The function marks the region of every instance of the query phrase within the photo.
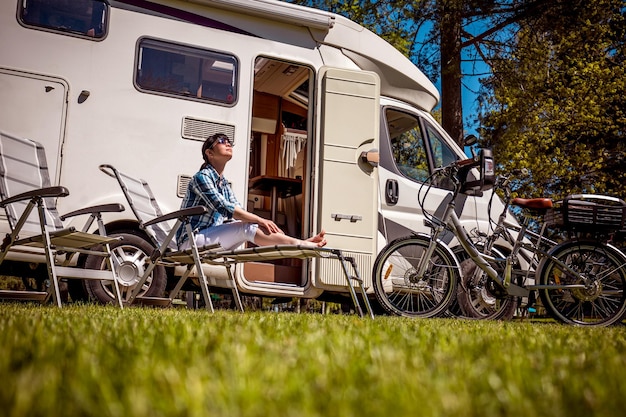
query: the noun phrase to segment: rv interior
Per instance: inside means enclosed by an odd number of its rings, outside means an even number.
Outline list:
[[[303,202],[309,185],[307,181],[308,111],[309,86],[312,79],[312,70],[307,67],[268,58],[260,57],[255,61],[254,95],[253,99],[251,145],[248,197],[248,209],[265,218],[271,219],[289,235],[302,238],[307,229],[304,220],[307,215]],[[261,263],[247,263],[244,267],[244,273],[248,281],[271,282],[299,286],[306,284],[302,272],[302,261],[298,259],[286,259]]]

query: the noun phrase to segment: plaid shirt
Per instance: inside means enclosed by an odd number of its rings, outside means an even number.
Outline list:
[[[225,220],[232,219],[235,208],[237,206],[241,207],[234,194],[230,185],[225,177],[220,177],[216,170],[210,165],[208,165],[193,176],[188,185],[187,191],[181,205],[181,209],[201,205],[205,206],[209,211],[203,215],[193,216],[190,219],[192,230],[196,231],[223,224]],[[188,237],[183,224],[177,232],[177,241],[179,245],[186,241]]]

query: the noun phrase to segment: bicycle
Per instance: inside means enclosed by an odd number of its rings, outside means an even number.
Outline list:
[[[590,195],[573,196],[558,203],[546,198],[514,199],[510,203],[543,218],[545,225],[560,227],[570,232],[563,241],[544,249],[546,241],[533,242],[526,239],[531,216],[525,216],[513,241],[513,246],[508,254],[497,256],[490,255],[486,249],[480,250],[464,229],[455,211],[455,200],[459,193],[478,188],[484,190],[493,187],[495,180],[493,159],[487,150],[482,150],[479,157],[458,161],[436,170],[431,179],[441,177],[452,181],[451,195],[441,216],[426,213],[431,230],[431,234],[419,233],[394,240],[385,246],[376,260],[373,273],[374,291],[379,302],[388,312],[409,317],[432,317],[444,313],[451,302],[460,277],[461,265],[441,238],[444,233],[452,232],[471,260],[481,272],[481,281],[470,285],[480,285],[499,305],[498,311],[505,311],[506,303],[519,303],[520,298],[534,299],[538,294],[547,312],[554,318],[563,323],[585,326],[607,326],[620,322],[626,311],[626,256],[616,248],[593,235],[598,231],[609,234],[623,227],[626,210],[626,203],[613,197]],[[527,270],[520,267],[520,257],[526,251],[536,258]],[[468,181],[468,172],[479,166],[480,178],[476,181]],[[500,224],[508,233],[515,228],[501,219]],[[447,279],[433,279],[443,276]]]
[[[489,214],[491,234],[474,229],[467,234],[483,255],[490,255],[499,261],[493,266],[501,274],[503,261],[510,255],[516,239],[513,235],[522,232],[527,239],[546,251],[558,243],[545,236],[547,223],[539,224],[540,232],[535,232],[529,228],[531,221],[535,221],[535,213],[528,213],[522,219],[527,222],[524,228],[507,220],[507,216],[511,205],[517,205],[518,200],[512,201],[510,185],[511,176],[499,175],[496,179],[487,210],[490,215],[493,199],[499,195],[494,190],[501,190],[503,195],[502,199],[503,207],[496,222],[492,221]],[[507,295],[498,294],[498,289],[493,286],[486,275],[473,261],[461,246],[457,246],[453,250],[460,262],[462,280],[458,286],[457,297],[458,308],[461,312],[460,316],[468,318],[507,320],[513,318],[521,303],[521,298]],[[512,278],[515,282],[526,282],[531,279],[531,275],[536,269],[539,261],[536,252],[528,251],[521,247],[514,260],[516,268],[512,268],[512,273],[523,274]],[[535,301],[532,293],[524,311],[532,310]],[[519,170],[517,175],[527,175],[523,170]]]

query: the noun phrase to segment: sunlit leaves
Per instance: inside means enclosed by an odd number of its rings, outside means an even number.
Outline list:
[[[551,9],[537,20],[528,22],[518,33],[514,52],[495,63],[494,73],[487,86],[493,89],[493,96],[482,117],[486,145],[492,146],[502,169],[528,168],[532,174],[519,192],[525,195],[558,197],[577,192],[592,192],[626,196],[626,169],[624,136],[626,132],[625,100],[626,82],[624,66],[624,47],[625,26],[621,0],[602,0],[591,3],[585,1],[555,2]]]

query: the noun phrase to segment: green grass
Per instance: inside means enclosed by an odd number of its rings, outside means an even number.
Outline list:
[[[76,305],[60,308],[0,303],[0,409],[4,416],[355,416],[551,416],[621,416],[626,410],[626,327],[587,329],[533,322],[493,322],[444,319],[412,320],[394,317],[378,317],[373,321],[355,316],[256,312],[250,313],[190,311],[182,309],[161,310],[137,308],[119,309],[87,305]]]

